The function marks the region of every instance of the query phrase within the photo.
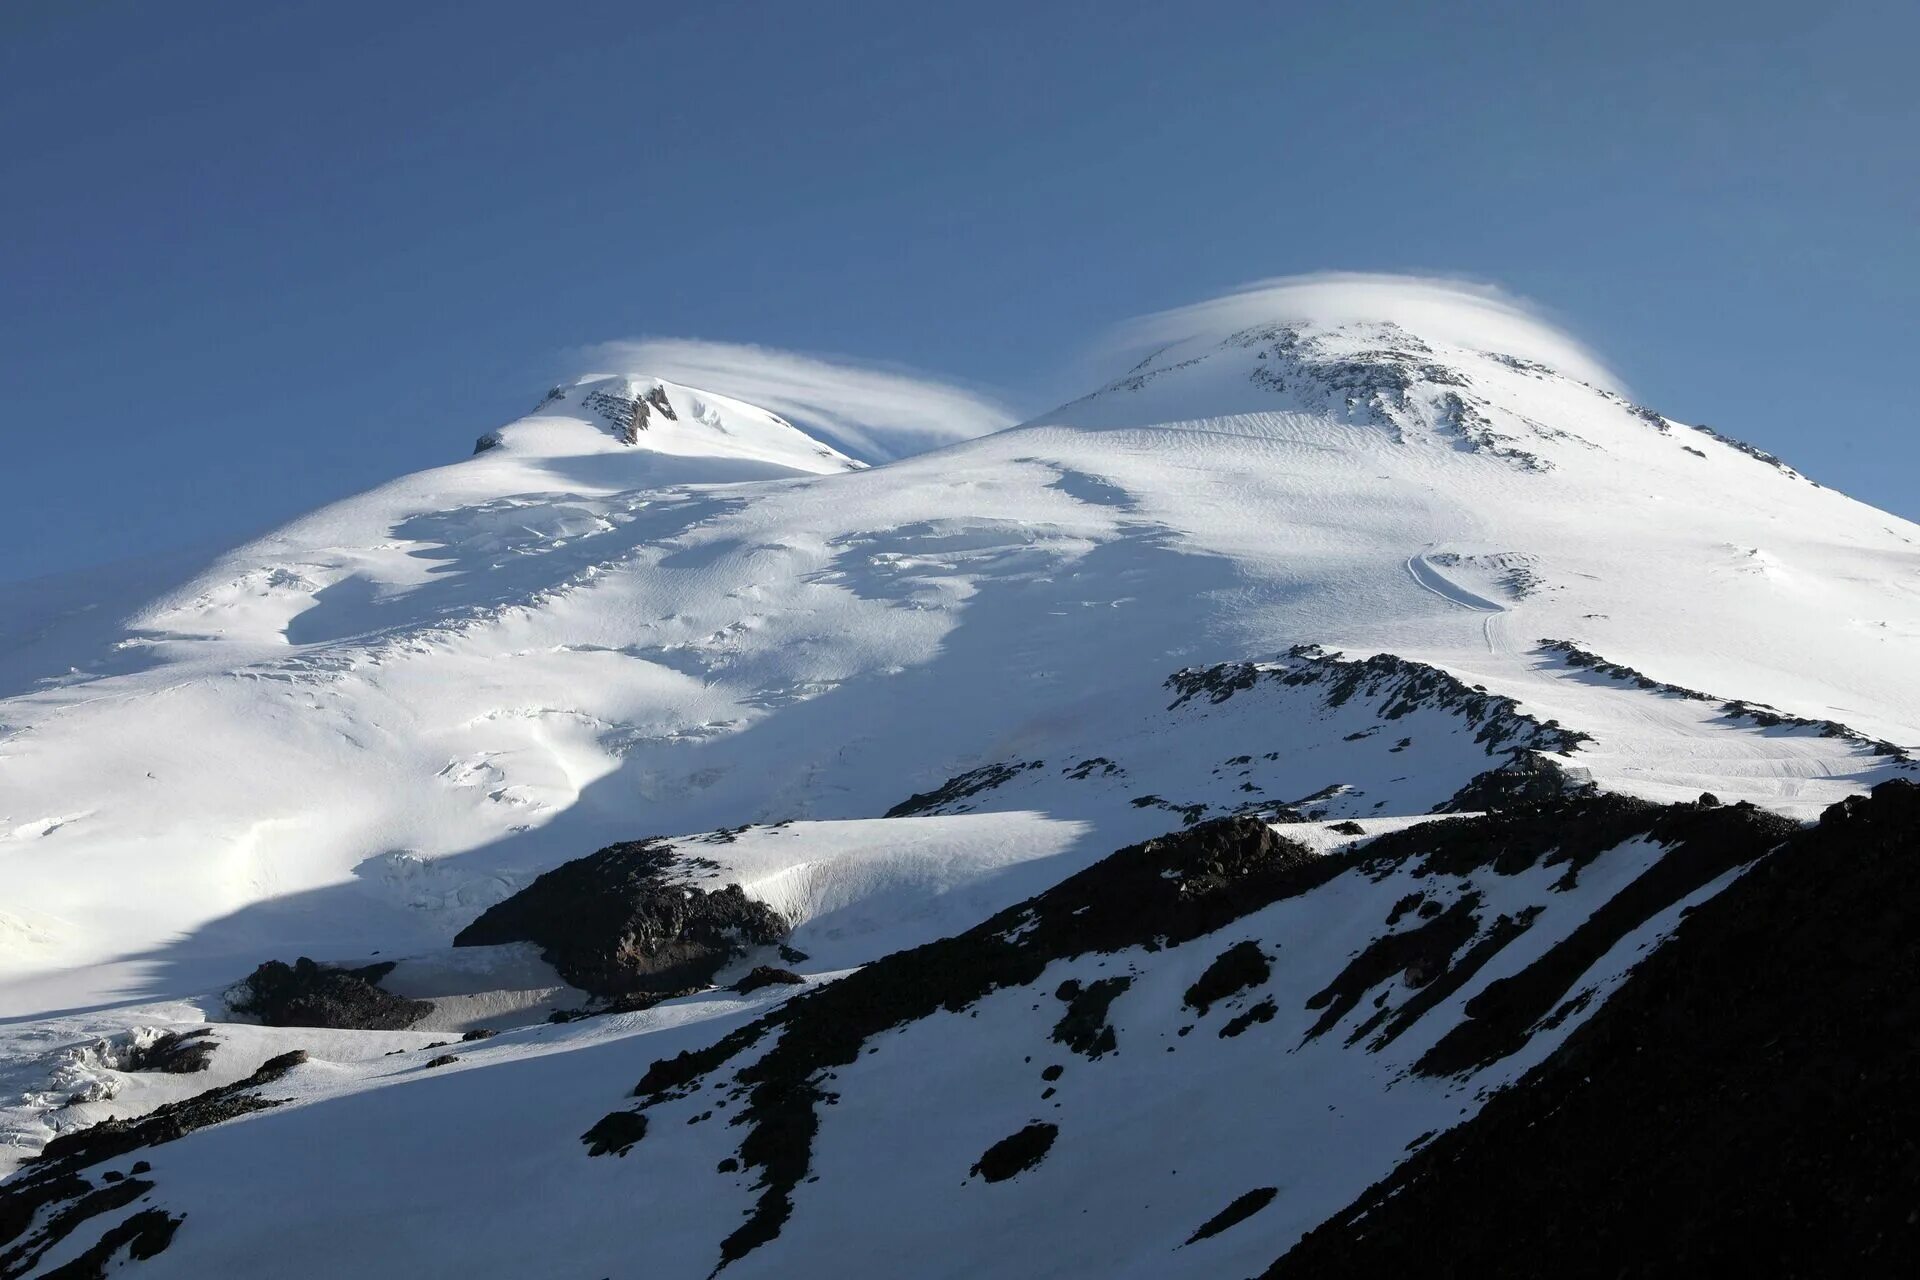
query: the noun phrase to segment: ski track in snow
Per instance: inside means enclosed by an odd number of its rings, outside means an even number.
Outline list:
[[[1405,562],[1407,571],[1417,585],[1458,606],[1481,613],[1499,613],[1507,611],[1505,606],[1481,596],[1455,583],[1430,562],[1423,551],[1409,556]]]

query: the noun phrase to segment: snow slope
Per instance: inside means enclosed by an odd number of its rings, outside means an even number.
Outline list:
[[[742,997],[723,992],[567,1025],[525,1027],[454,1051],[440,1066],[418,1032],[318,1033],[225,1028],[223,1081],[296,1043],[314,1056],[259,1091],[276,1109],[94,1165],[89,1177],[151,1163],[152,1209],[183,1220],[170,1247],[138,1268],[143,1274],[410,1275],[833,1275],[850,1265],[893,1276],[1251,1275],[1436,1132],[1476,1112],[1488,1091],[1542,1060],[1686,910],[1732,878],[1706,864],[1583,947],[1604,911],[1660,877],[1664,859],[1712,858],[1716,837],[1751,831],[1737,861],[1778,836],[1726,807],[1668,821],[1595,809],[1578,817],[1598,835],[1570,861],[1550,825],[1509,831],[1496,859],[1427,827],[1400,832],[1401,843],[1321,855],[1234,903],[1235,888],[1200,927],[1126,944],[1140,884],[1066,883],[927,956],[917,979],[869,983],[853,1000],[821,1003],[865,976],[836,973]],[[1461,1070],[1429,1064],[1432,1053],[1474,1020],[1475,999],[1496,983],[1548,971],[1567,953],[1582,955],[1545,992],[1549,1022]],[[1040,944],[1029,970],[958,1006],[937,1004],[986,951],[1008,954],[1031,938]],[[787,1044],[830,1054],[797,1100],[812,1122],[798,1123],[786,1094],[755,1091]],[[1043,1160],[1009,1178],[978,1167],[999,1141],[1036,1124],[1056,1129]],[[118,1215],[96,1212],[37,1256],[35,1273],[81,1256]],[[1196,1242],[1201,1225],[1256,1188],[1274,1193],[1246,1226]],[[863,1023],[843,1045],[847,1016],[929,985],[929,1010]],[[646,1117],[606,1152],[588,1147],[606,1114]],[[1170,904],[1183,896],[1179,859],[1149,877]],[[1095,946],[1061,942],[1061,930],[1090,917]],[[673,1059],[719,1040],[723,1050],[686,1072]],[[1237,951],[1257,953],[1250,971],[1224,963]],[[246,1211],[228,1209],[243,1176]],[[1179,925],[1150,909],[1142,923]]]
[[[1208,317],[1093,393],[1017,428],[872,468],[737,400],[636,374],[559,387],[532,415],[481,438],[476,454],[313,513],[151,594],[135,580],[20,588],[0,666],[0,1018],[5,1124],[21,1156],[55,1133],[171,1097],[93,1063],[110,1096],[66,1105],[75,1062],[95,1040],[225,1015],[216,993],[267,958],[412,956],[413,993],[449,1000],[435,1026],[513,1025],[565,1003],[553,976],[461,965],[445,948],[459,928],[548,868],[614,841],[662,833],[702,860],[696,879],[743,885],[790,921],[811,982],[967,929],[1138,839],[1236,813],[1319,834],[1357,818],[1372,835],[1535,772],[1666,803],[1710,793],[1800,820],[1911,766],[1920,738],[1920,528],[1816,485],[1776,460],[1633,405],[1541,332],[1431,298],[1380,315]],[[429,1033],[330,1033],[284,1087],[317,1112],[277,1111],[274,1126],[347,1123],[385,1135],[392,1115],[461,1114],[508,1091],[579,1096],[497,1113],[472,1140],[530,1154],[513,1179],[583,1176],[575,1137],[647,1060],[703,1043],[775,998],[704,997],[564,1028],[515,1028],[428,1085],[359,1036],[411,1050]],[[1391,1127],[1287,1221],[1302,1231],[1380,1174],[1418,1129]],[[1324,1107],[1386,1096],[1397,1067],[1350,1085],[1333,1057],[1295,1082]],[[237,1080],[289,1037],[240,1028],[222,1069]],[[1261,937],[1334,929],[1347,909],[1330,889],[1319,922],[1279,918]],[[444,1125],[422,1118],[407,1159],[445,1159]],[[1405,1112],[1410,1127],[1459,1105],[1444,1088]],[[1166,1234],[1224,1186],[1167,1203]],[[243,1152],[246,1138],[215,1128],[193,1150]],[[298,1222],[302,1165],[276,1195]],[[1328,934],[1321,968],[1367,937]],[[591,1197],[557,1230],[590,1237]],[[196,1162],[208,1196],[231,1166]]]
[[[1115,384],[1026,426],[866,472],[777,419],[721,397],[635,378],[577,386],[493,437],[501,446],[323,510],[225,557],[195,579],[127,613],[121,632],[0,704],[0,846],[8,1009],[195,990],[265,949],[407,947],[437,940],[532,872],[609,839],[796,818],[866,819],[968,767],[1072,751],[1098,755],[1118,699],[1148,699],[1178,667],[1271,655],[1300,642],[1425,660],[1594,735],[1589,770],[1601,781],[1661,796],[1707,788],[1809,814],[1872,771],[1829,739],[1703,723],[1699,708],[1567,675],[1538,652],[1540,639],[1569,639],[1659,679],[1847,724],[1906,746],[1920,741],[1920,678],[1906,659],[1920,626],[1920,529],[1532,362],[1424,340],[1391,324],[1262,326],[1165,348]],[[656,385],[672,419],[642,397]]]

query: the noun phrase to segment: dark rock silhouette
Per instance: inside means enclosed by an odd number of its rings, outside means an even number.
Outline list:
[[[1052,1123],[1036,1122],[1001,1140],[988,1149],[969,1172],[991,1183],[1009,1179],[1038,1165],[1050,1150],[1058,1135],[1058,1127]]]
[[[1763,862],[1685,918],[1674,938],[1652,956],[1545,1062],[1491,1100],[1476,1118],[1436,1139],[1268,1268],[1268,1278],[1531,1273],[1583,1277],[1659,1274],[1905,1275],[1920,1265],[1920,1226],[1911,1197],[1920,1157],[1920,1104],[1914,1067],[1920,1015],[1920,786],[1898,779],[1828,809],[1818,826],[1748,846]]]
[[[377,981],[395,966],[390,962],[352,969],[324,966],[302,956],[291,966],[277,960],[264,963],[246,979],[238,993],[228,999],[231,1008],[273,1026],[300,1026],[341,1029],[398,1030],[413,1025],[432,1011],[432,1002],[399,997],[380,988]]]
[[[735,992],[745,994],[773,985],[796,985],[804,983],[805,979],[792,971],[770,966],[757,966],[737,982],[732,988]]]
[[[573,985],[602,998],[674,991],[709,985],[717,972],[749,946],[778,944],[789,932],[784,921],[767,905],[750,899],[737,884],[710,891],[671,878],[677,859],[666,841],[653,839],[615,844],[546,872],[513,896],[493,906],[455,937],[455,946],[532,942],[540,945],[547,960]]]

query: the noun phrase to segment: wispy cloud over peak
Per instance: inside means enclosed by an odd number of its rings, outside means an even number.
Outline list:
[[[1141,317],[1117,328],[1108,351],[1136,351],[1194,338],[1220,337],[1262,323],[1305,323],[1335,325],[1363,322],[1391,322],[1430,340],[1531,359],[1597,386],[1620,390],[1620,380],[1590,348],[1548,318],[1541,307],[1491,284],[1452,278],[1409,275],[1329,272],[1256,281],[1211,299]]]
[[[871,463],[884,462],[1004,428],[1014,423],[1015,415],[993,397],[946,380],[911,371],[754,345],[670,338],[610,342],[593,349],[590,358],[599,372],[648,375],[733,397],[775,412],[852,456]]]

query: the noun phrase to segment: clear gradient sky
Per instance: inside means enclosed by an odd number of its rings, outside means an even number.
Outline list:
[[[1901,3],[1468,4],[780,3],[130,3],[12,0],[0,21],[0,580],[27,577],[173,545],[228,540],[396,474],[462,456],[478,433],[522,412],[597,343],[649,336],[750,342],[926,369],[984,388],[1021,411],[1075,394],[1074,360],[1114,324],[1264,277],[1321,270],[1410,271],[1491,280],[1539,303],[1606,358],[1644,403],[1774,449],[1815,478],[1909,517],[1920,517],[1920,422],[1912,398],[1920,291],[1920,5]]]

